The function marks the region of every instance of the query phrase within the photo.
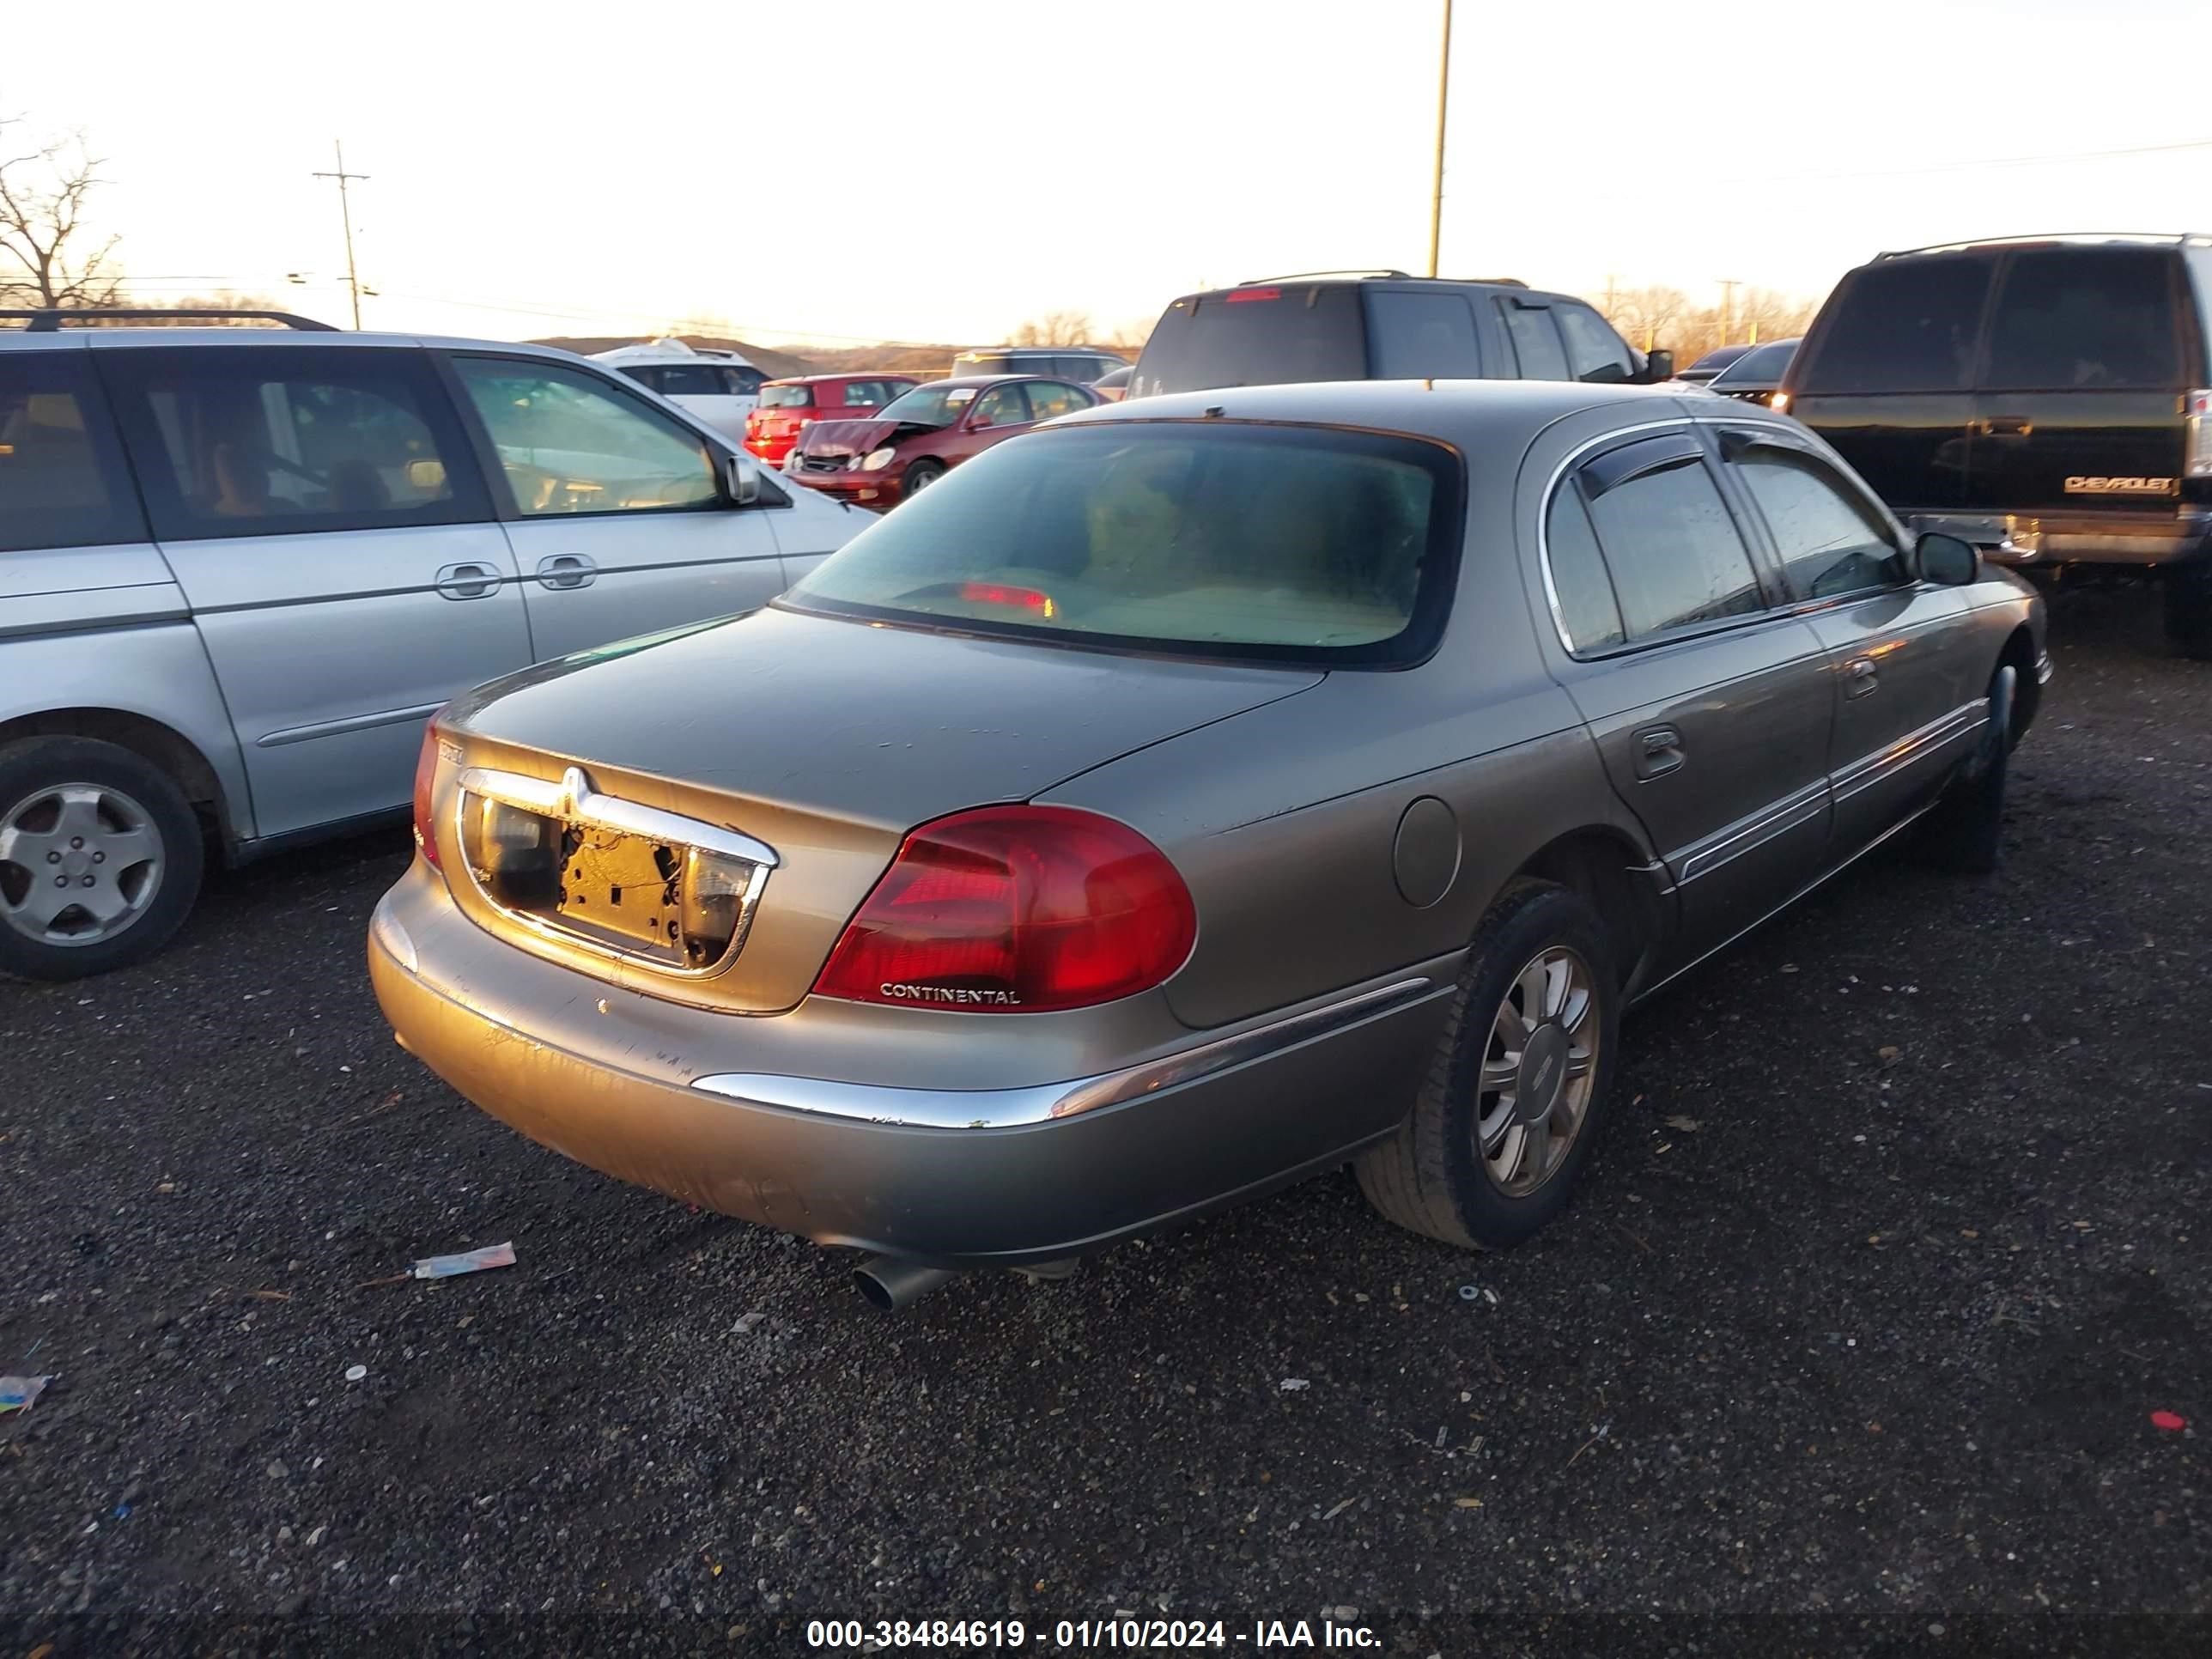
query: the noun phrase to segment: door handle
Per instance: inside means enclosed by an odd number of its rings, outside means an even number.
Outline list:
[[[595,562],[585,556],[564,555],[550,556],[540,560],[535,568],[535,578],[548,589],[572,589],[589,586],[596,576]]]
[[[1879,688],[1878,665],[1872,659],[1862,657],[1847,662],[1844,671],[1844,693],[1847,697],[1857,698],[1870,695]]]
[[[434,584],[441,596],[449,599],[460,600],[479,599],[495,592],[499,585],[499,574],[492,567],[477,562],[461,562],[441,566],[435,573]]]
[[[1639,729],[1634,735],[1636,776],[1649,781],[1680,769],[1686,762],[1681,733],[1673,726],[1663,725]]]

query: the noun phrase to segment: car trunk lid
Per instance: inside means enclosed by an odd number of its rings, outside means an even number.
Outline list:
[[[566,939],[501,905],[458,855],[447,861],[456,896],[478,921],[522,945],[653,994],[745,1012],[779,1012],[803,998],[843,927],[913,826],[969,806],[1029,799],[1066,779],[1145,746],[1309,689],[1322,672],[1133,659],[1109,653],[847,622],[772,609],[736,621],[583,653],[495,681],[457,702],[445,714],[450,779],[500,774],[553,790],[574,768],[592,795],[673,815],[767,845],[776,860],[750,898],[749,925],[727,965],[705,974],[674,973],[617,939]],[[596,845],[569,872],[596,882],[638,876],[625,900],[673,908],[675,895],[651,890],[650,845],[627,850]],[[443,814],[473,810],[448,787]],[[680,865],[682,836],[662,836]]]

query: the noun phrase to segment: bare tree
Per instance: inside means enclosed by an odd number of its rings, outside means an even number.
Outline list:
[[[1613,296],[1608,318],[1629,342],[1644,350],[1661,345],[1679,350],[1673,337],[1676,325],[1691,312],[1689,297],[1680,289],[1660,284],[1619,290]]]
[[[1155,319],[1148,315],[1141,320],[1126,323],[1116,328],[1106,340],[1104,344],[1115,352],[1133,360],[1140,355],[1154,327]]]
[[[97,243],[84,222],[85,204],[99,179],[101,160],[88,152],[81,134],[52,139],[42,144],[11,140],[7,130],[21,123],[0,118],[0,303],[46,307],[111,307],[120,303],[119,275],[112,260],[116,235]]]
[[[1026,346],[1066,346],[1088,343],[1093,330],[1092,320],[1087,313],[1071,310],[1056,310],[1024,322],[1017,331],[1012,343]]]

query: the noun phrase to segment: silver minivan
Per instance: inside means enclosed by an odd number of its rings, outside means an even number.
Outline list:
[[[721,434],[630,381],[566,352],[513,344],[340,332],[289,318],[281,328],[76,327],[50,311],[0,335],[0,970],[55,980],[101,972],[148,955],[173,933],[193,902],[209,848],[231,863],[404,813],[424,719],[462,689],[530,664],[763,605],[871,520],[806,491],[786,491]]]

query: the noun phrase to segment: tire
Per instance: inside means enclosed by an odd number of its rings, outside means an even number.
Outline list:
[[[2014,719],[2017,704],[2018,669],[2007,663],[1998,668],[1989,687],[1990,717],[1975,755],[1966,763],[1928,817],[1921,843],[1932,865],[1960,875],[1994,873],[2001,862],[2002,818],[2010,752],[2014,745]]]
[[[914,463],[907,468],[902,477],[901,500],[910,499],[942,477],[947,468],[935,460],[923,459]]]
[[[1361,1153],[1354,1167],[1361,1190],[1377,1212],[1402,1228],[1463,1249],[1504,1249],[1530,1238],[1565,1207],[1607,1115],[1618,1042],[1620,992],[1610,939],[1601,917],[1579,894],[1548,883],[1521,878],[1507,885],[1477,928],[1446,1025],[1419,1096],[1393,1138]],[[1570,993],[1554,1018],[1540,1019],[1536,1030],[1556,1036],[1524,1039],[1515,1064],[1505,1044],[1506,1012],[1518,1014],[1532,998],[1531,973],[1549,995],[1549,964],[1563,962],[1570,989],[1586,993],[1583,1016],[1575,1022]],[[1534,1105],[1542,1091],[1547,1126],[1563,1104],[1573,1109],[1571,1134],[1538,1133],[1522,1117],[1522,1098]],[[1478,1152],[1478,1135],[1487,1122],[1489,1157]],[[1544,1160],[1540,1173],[1521,1161],[1539,1151]],[[1585,1070],[1572,1069],[1577,1054],[1586,1058]],[[1534,1172],[1534,1185],[1516,1188]]]
[[[40,738],[0,747],[0,971],[39,980],[64,981],[106,972],[151,956],[173,936],[196,900],[205,860],[204,840],[190,804],[169,775],[131,750],[106,742],[76,738]],[[58,912],[54,889],[86,896]]]
[[[2171,643],[2184,657],[2198,661],[2212,661],[2212,561],[2202,559],[2164,571],[2162,605],[2166,629]]]

